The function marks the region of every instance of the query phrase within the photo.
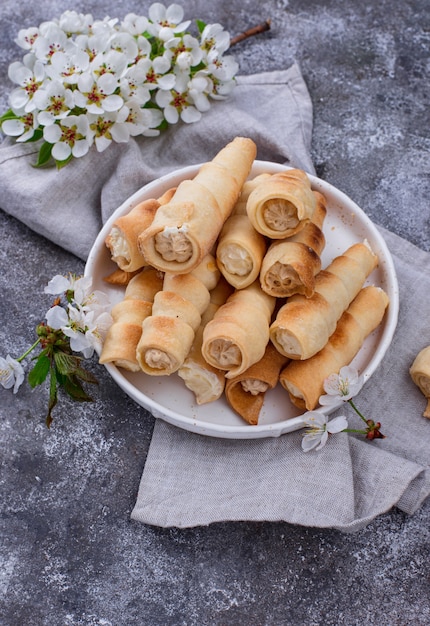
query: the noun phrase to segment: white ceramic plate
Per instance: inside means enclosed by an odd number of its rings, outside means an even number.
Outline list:
[[[114,381],[133,399],[153,415],[186,430],[209,436],[237,439],[247,439],[277,436],[302,428],[303,422],[300,411],[292,405],[285,390],[280,386],[267,393],[258,426],[250,426],[231,410],[224,397],[213,403],[199,406],[195,403],[193,394],[177,375],[155,377],[140,373],[131,373],[107,363],[106,367]],[[341,254],[352,244],[367,239],[379,258],[379,267],[370,275],[366,284],[372,284],[382,287],[391,299],[384,321],[367,339],[352,363],[368,380],[383,358],[391,342],[397,322],[399,300],[397,279],[392,259],[384,240],[375,226],[361,209],[343,193],[329,184],[313,176],[309,176],[313,188],[325,194],[328,211],[324,226],[326,245],[322,258],[323,267],[327,266],[335,256]],[[99,289],[107,293],[113,305],[123,297],[123,289],[110,285],[102,280],[116,268],[104,243],[115,219],[128,212],[142,200],[161,196],[164,191],[179,184],[181,180],[195,177],[200,165],[181,169],[154,181],[143,187],[123,203],[107,222],[99,234],[90,253],[84,273],[92,277],[94,289]],[[286,169],[284,165],[256,160],[251,173],[251,178],[263,172],[275,173]]]

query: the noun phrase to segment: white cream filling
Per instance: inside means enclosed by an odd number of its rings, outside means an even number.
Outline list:
[[[184,380],[185,384],[194,394],[196,398],[197,404],[204,404],[215,400],[220,397],[223,391],[223,386],[215,373],[205,369],[195,363],[189,362],[185,362],[178,371],[178,375]]]
[[[217,255],[219,260],[229,273],[233,275],[244,276],[248,275],[251,271],[253,266],[252,259],[247,250],[236,244],[230,244],[223,246],[218,250]]]
[[[187,223],[179,227],[166,227],[160,232],[155,235],[154,241],[155,249],[165,261],[175,261],[181,263],[188,261],[192,255],[192,245],[187,235],[189,229]]]
[[[269,385],[261,380],[253,379],[246,379],[241,381],[241,385],[244,391],[254,396],[258,395],[261,393],[265,393],[269,387]]]
[[[264,203],[263,212],[264,220],[268,227],[276,231],[282,231],[294,228],[298,225],[299,221],[296,207],[291,203],[286,200],[278,199],[270,199]]]
[[[128,243],[121,230],[114,226],[113,226],[110,232],[109,239],[109,246],[111,250],[112,256],[115,258],[122,258],[129,262],[131,258],[130,249]]]

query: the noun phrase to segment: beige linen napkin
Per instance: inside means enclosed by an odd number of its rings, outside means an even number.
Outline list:
[[[388,439],[371,443],[345,434],[336,435],[320,453],[302,453],[299,432],[276,439],[236,441],[207,438],[183,431],[157,419],[132,518],[149,524],[184,527],[229,520],[283,520],[297,524],[355,530],[395,504],[411,514],[429,494],[428,455],[430,423],[421,417],[423,399],[408,377],[408,368],[414,356],[426,341],[424,316],[416,316],[417,310],[430,310],[430,286],[429,255],[388,233],[384,233],[395,257],[401,288],[401,306],[399,326],[391,348],[383,363],[362,391],[357,401],[367,416],[381,420]],[[0,207],[60,246],[85,260],[101,225],[125,199],[147,182],[182,166],[206,161],[235,136],[249,136],[258,144],[258,159],[290,164],[314,173],[310,152],[313,105],[297,64],[285,70],[239,77],[237,87],[228,100],[215,103],[199,124],[174,126],[157,139],[143,138],[112,146],[101,156],[94,151],[61,170],[32,168],[37,152],[33,144],[14,145],[7,139],[0,148]]]

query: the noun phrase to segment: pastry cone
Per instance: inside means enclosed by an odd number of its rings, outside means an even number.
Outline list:
[[[430,345],[420,351],[417,355],[410,369],[410,375],[413,381],[418,387],[427,400],[427,405],[423,413],[424,417],[430,418]]]
[[[142,325],[142,333],[136,349],[137,360],[142,371],[150,375],[159,376],[170,375],[181,367],[190,350],[201,321],[201,316],[208,306],[210,301],[210,292],[202,280],[212,283],[213,279],[215,262],[205,258],[203,262],[204,266],[201,270],[197,269],[194,276],[192,273],[178,275],[167,272],[164,276],[163,289],[155,295],[151,316],[145,319]]]
[[[140,367],[136,355],[136,349],[142,333],[142,321],[152,314],[152,305],[155,295],[162,287],[163,282],[160,273],[152,268],[145,268],[129,282],[126,288],[123,300],[114,305],[111,312],[113,322],[108,331],[105,339],[99,361],[101,364],[112,363],[119,367],[132,371],[139,371]]]
[[[148,199],[143,201],[137,205],[127,214],[117,218],[113,224],[110,232],[106,238],[105,242],[111,253],[112,260],[117,264],[119,268],[125,272],[134,272],[147,265],[138,247],[138,235],[150,225],[159,206],[167,203],[172,197],[177,188],[169,188],[162,196],[157,199]]]
[[[234,214],[227,219],[221,231],[218,241],[216,252],[217,263],[221,272],[228,282],[238,290],[248,286],[258,278],[262,262],[266,249],[266,240],[252,225],[247,215],[240,215]]]
[[[326,270],[321,270],[315,279],[315,294],[309,298],[303,295],[294,295],[280,308],[270,328],[270,339],[281,353],[292,359],[308,359],[322,349],[335,329],[339,319],[363,286],[367,277],[377,265],[378,259],[366,243],[359,243],[353,245],[341,255],[335,258]]]
[[[313,217],[298,233],[286,239],[274,241],[269,247],[262,262],[260,276],[261,287],[266,293],[279,298],[286,298],[298,293],[309,297],[313,295],[315,287],[315,277],[321,268],[321,260],[320,256],[325,246],[325,237],[322,230],[323,223],[326,215],[326,202],[324,196],[318,192],[314,191],[317,202]]]
[[[239,198],[232,211],[232,215],[247,215],[246,205],[248,198],[250,194],[255,188],[259,184],[263,181],[268,179],[273,175],[269,173],[262,173],[249,180],[245,181],[243,185]]]
[[[148,265],[155,267],[163,271],[182,274],[191,272],[211,250],[225,221],[229,216],[238,198],[244,183],[250,171],[256,155],[256,144],[250,139],[237,137],[220,151],[213,160],[203,165],[193,180],[185,180],[180,183],[171,201],[164,205],[158,210],[152,223],[139,237],[138,246]]]
[[[136,347],[139,341],[142,331],[142,321],[152,314],[152,303],[143,301],[130,299],[131,300],[123,300],[114,305],[111,312],[113,322],[108,331],[105,339],[99,361],[101,364],[112,363],[118,367],[135,372],[141,370],[136,358]]]
[[[240,374],[263,357],[269,338],[269,326],[276,299],[262,292],[257,280],[248,287],[234,292],[228,299],[226,303],[219,308],[214,317],[205,327],[203,335],[202,353],[206,361],[215,367],[227,371],[226,378],[232,378]]]
[[[127,214],[116,219],[105,241],[106,245],[110,251],[112,260],[124,271],[131,272],[148,265],[139,250],[137,243],[139,234],[143,231],[151,224],[160,205],[159,201],[155,199],[150,199],[142,202],[137,205]]]
[[[218,308],[222,305],[230,294],[232,290],[231,286],[222,279],[211,293],[211,302],[202,316],[201,323],[196,332],[194,340],[190,351],[183,364],[178,370],[179,377],[182,378],[187,388],[194,393],[196,403],[200,405],[215,401],[222,395],[225,385],[225,372],[209,364],[204,358],[201,350],[203,339],[203,332],[206,325],[213,317]]]
[[[239,414],[248,424],[254,425],[258,424],[259,417],[264,401],[266,391],[274,388],[278,382],[280,371],[288,361],[287,357],[280,354],[270,342],[267,345],[265,353],[261,360],[253,365],[241,374],[231,379],[227,380],[225,388],[226,397],[228,402],[235,412]]]
[[[290,237],[303,228],[305,224],[309,222],[313,215],[316,205],[316,199],[312,191],[309,179],[303,170],[294,169],[274,174],[268,179],[263,181],[250,193],[246,207],[249,218],[255,229],[262,234],[273,239],[282,239]]]
[[[339,373],[341,367],[348,365],[353,359],[361,347],[365,339],[381,322],[389,302],[388,295],[381,289],[373,286],[369,286],[362,289],[346,311],[342,315],[337,325],[336,329],[323,349],[311,358],[303,361],[290,361],[280,374],[280,383],[288,391],[290,398],[294,405],[301,409],[313,410],[318,406],[320,396],[324,393],[323,385],[325,378],[334,373]]]

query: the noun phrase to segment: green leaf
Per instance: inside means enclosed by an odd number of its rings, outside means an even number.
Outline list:
[[[30,143],[38,141],[43,138],[43,130],[40,128],[39,128],[35,130],[33,136],[25,141],[25,143]]]
[[[51,158],[51,154],[53,146],[54,145],[47,142],[43,142],[41,146],[38,155],[38,159],[34,167],[40,167],[47,164]]]
[[[19,119],[19,117],[11,110],[13,109],[8,109],[4,114],[0,116],[0,126],[4,121],[14,119]]]
[[[56,350],[54,352],[54,358],[55,364],[57,369],[60,374],[67,375],[74,374],[79,367],[79,358],[75,356],[66,354],[62,351]]]
[[[78,401],[83,401],[92,402],[93,400],[86,392],[79,381],[74,375],[69,377],[65,377],[62,383],[62,386],[66,392],[73,400]]]
[[[38,385],[42,384],[45,380],[49,372],[50,368],[50,359],[44,354],[40,354],[34,366],[30,371],[28,375],[28,381],[31,387],[34,388]]]
[[[75,371],[74,375],[78,378],[82,380],[87,383],[94,384],[98,384],[98,380],[96,378],[92,373],[87,370],[83,368],[79,368]]]
[[[55,160],[55,163],[58,170],[62,169],[64,167],[72,160],[73,156],[71,153],[68,158],[62,161]]]
[[[197,27],[200,34],[202,33],[207,24],[203,21],[199,19],[197,19],[196,22]]]

